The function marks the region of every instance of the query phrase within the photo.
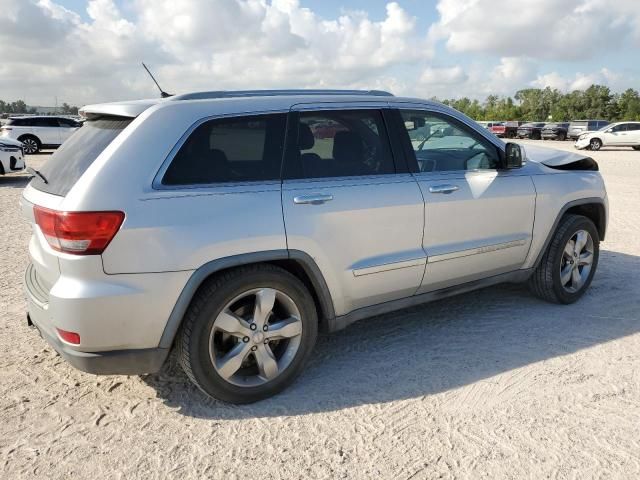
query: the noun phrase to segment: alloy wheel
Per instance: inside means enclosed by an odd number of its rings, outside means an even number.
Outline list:
[[[560,268],[560,279],[562,287],[570,293],[574,293],[580,290],[589,277],[594,258],[594,244],[591,235],[585,230],[579,230],[569,239],[563,251]]]
[[[240,387],[253,387],[264,384],[276,378],[287,368],[294,358],[300,346],[302,335],[302,323],[299,310],[294,301],[283,292],[272,288],[260,288],[244,292],[226,304],[214,321],[209,340],[209,353],[212,364],[218,375],[228,382]]]
[[[33,154],[37,152],[38,150],[38,146],[37,141],[31,138],[28,138],[21,141],[23,145],[23,149],[26,154]]]
[[[602,145],[602,143],[599,139],[595,138],[590,141],[590,149],[596,151],[600,149]]]

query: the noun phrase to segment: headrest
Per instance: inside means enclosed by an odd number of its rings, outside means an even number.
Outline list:
[[[333,158],[340,162],[362,162],[364,152],[362,139],[357,133],[349,131],[336,132],[334,139],[333,152]]]
[[[303,123],[299,123],[298,142],[298,148],[301,150],[307,150],[313,148],[315,141],[314,136],[308,124]]]

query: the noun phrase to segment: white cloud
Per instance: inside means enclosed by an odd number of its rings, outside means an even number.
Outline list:
[[[68,101],[80,103],[155,95],[154,88],[139,65],[142,60],[151,65],[164,88],[177,93],[201,89],[228,89],[285,87],[372,87],[382,84],[398,84],[389,74],[394,68],[419,64],[431,55],[424,33],[417,32],[416,21],[397,2],[387,4],[385,18],[373,21],[365,12],[344,12],[336,19],[323,19],[310,9],[301,7],[297,0],[138,0],[131,4],[129,19],[125,19],[113,0],[90,0],[87,5],[88,21],[50,0],[0,0],[0,43],[15,46],[8,55],[3,48],[4,62],[0,70],[0,90],[8,100],[26,95],[29,103],[50,103],[54,94]]]
[[[466,52],[487,53],[503,56],[528,56],[534,58],[567,59],[581,59],[593,57],[594,52],[619,47],[621,41],[632,42],[636,47],[640,46],[640,11],[637,0],[547,0],[530,1],[526,0],[498,2],[494,0],[439,0],[437,7],[441,19],[429,30],[432,43],[443,39],[450,52]]]
[[[420,77],[420,82],[425,85],[454,85],[462,83],[466,81],[469,77],[461,66],[454,66],[452,67],[447,67],[439,68],[429,67],[424,69]]]
[[[145,60],[166,90],[174,93],[211,89],[279,88],[386,88],[398,94],[446,98],[463,95],[481,99],[491,93],[509,95],[526,86],[548,85],[563,89],[582,88],[591,82],[604,83],[616,88],[627,88],[631,79],[638,77],[638,68],[632,60],[624,73],[581,66],[588,73],[571,75],[544,68],[544,58],[602,58],[606,66],[607,50],[628,51],[631,60],[640,44],[640,11],[635,0],[564,0],[561,9],[554,0],[496,2],[492,0],[438,0],[439,20],[431,26],[409,14],[399,3],[390,2],[381,19],[372,19],[366,11],[343,10],[334,18],[324,18],[311,8],[302,7],[299,0],[130,0],[125,16],[114,0],[88,0],[85,15],[65,9],[54,0],[0,0],[0,43],[3,47],[0,65],[0,97],[8,101],[23,97],[29,104],[53,104],[53,98],[79,104],[158,95],[139,63]]]
[[[554,71],[543,75],[539,75],[535,80],[531,82],[531,86],[539,88],[551,87],[563,91],[584,90],[594,84],[604,85],[608,86],[614,90],[618,90],[628,88],[630,78],[617,72],[614,72],[606,68],[603,68],[598,71],[587,73],[578,72],[570,76],[563,76]]]

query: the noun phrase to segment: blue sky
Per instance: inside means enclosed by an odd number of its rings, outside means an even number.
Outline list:
[[[562,90],[583,89],[593,83],[606,84],[616,91],[640,87],[640,11],[636,0],[508,0],[398,0],[394,3],[380,0],[57,0],[0,0],[0,39],[3,45],[14,45],[4,62],[9,74],[0,76],[2,95],[26,96],[32,102],[50,103],[55,96],[72,104],[153,95],[138,65],[142,59],[151,65],[168,90],[177,92],[213,88],[336,87],[353,88],[386,88],[397,94],[444,98],[466,96],[483,99],[487,94],[512,95],[520,88],[551,86]],[[24,79],[20,72],[33,72],[35,65],[47,74]]]

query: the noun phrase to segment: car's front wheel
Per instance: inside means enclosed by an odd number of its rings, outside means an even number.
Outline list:
[[[563,217],[540,263],[529,280],[530,289],[537,296],[545,300],[556,303],[569,304],[578,300],[588,288],[592,280],[597,267],[599,256],[599,235],[597,229],[591,220],[583,216],[570,214]]]
[[[191,381],[207,394],[223,401],[237,404],[254,402],[275,395],[292,383],[309,357],[316,341],[318,321],[313,299],[301,280],[281,268],[265,264],[236,269],[217,275],[200,288],[186,314],[177,342],[181,364]]]
[[[600,150],[602,146],[602,142],[601,140],[597,138],[592,138],[589,144],[591,150],[596,151]]]

